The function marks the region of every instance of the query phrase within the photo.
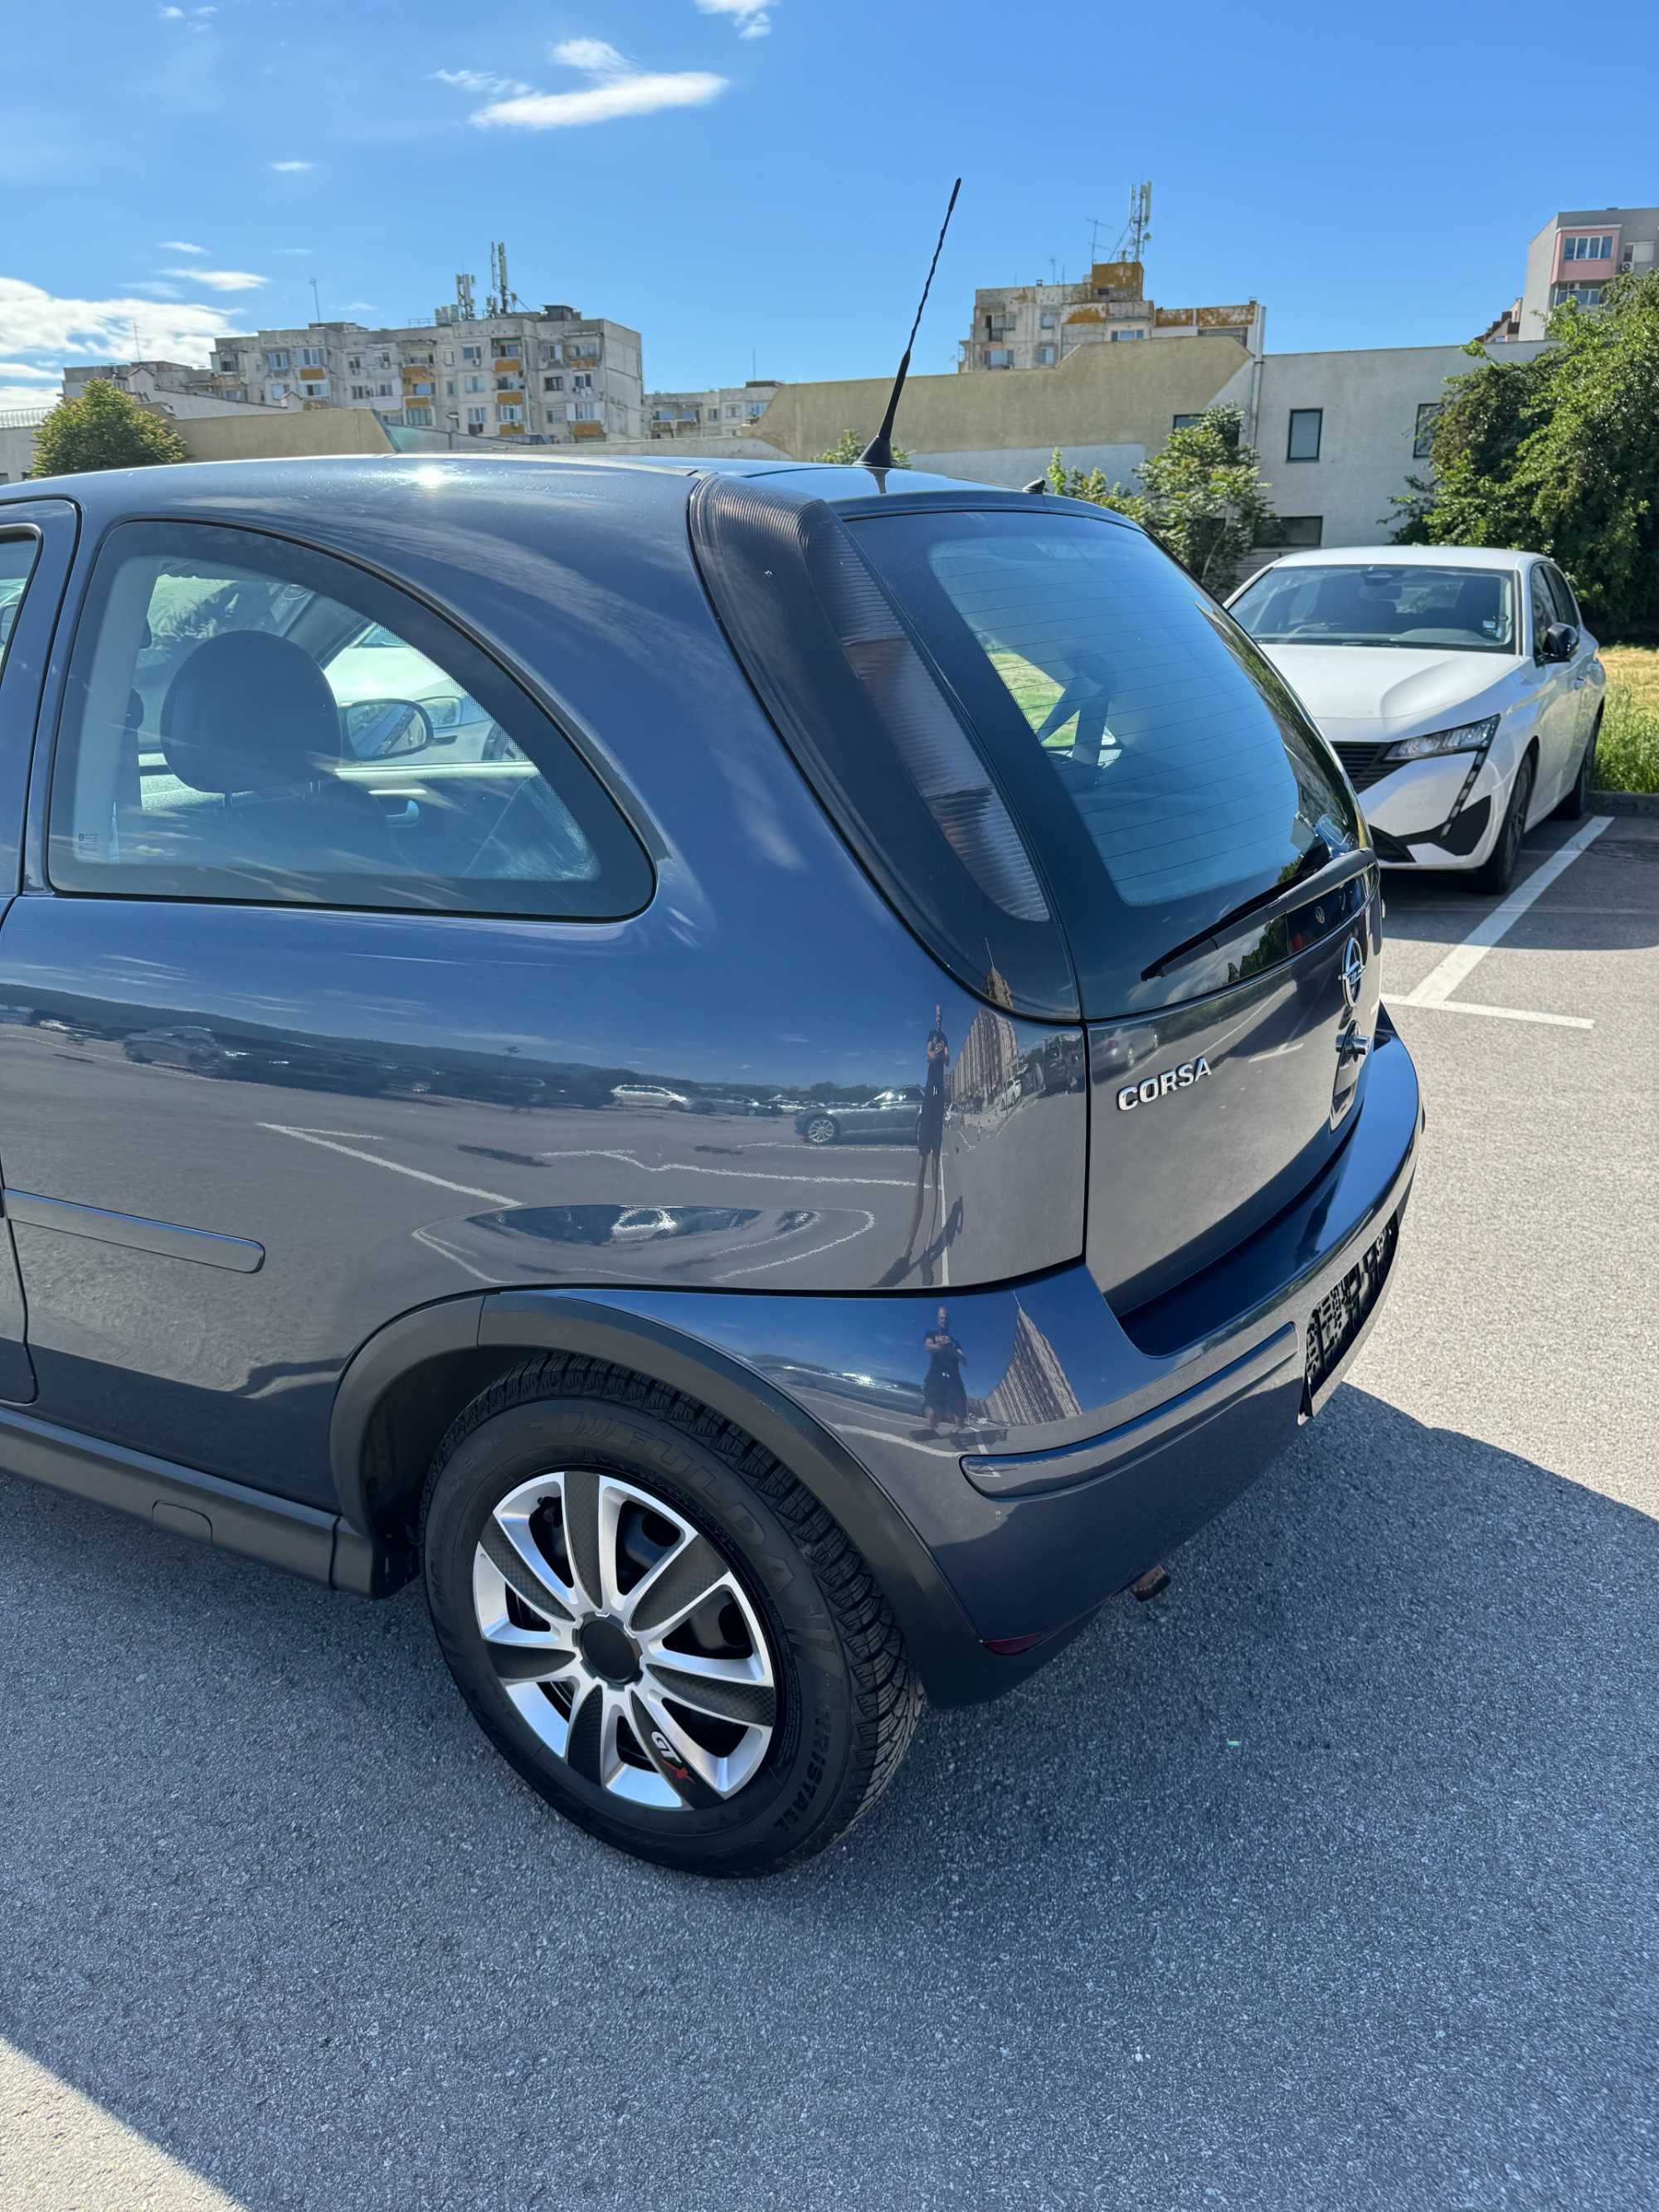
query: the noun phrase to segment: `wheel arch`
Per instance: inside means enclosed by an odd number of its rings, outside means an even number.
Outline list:
[[[763,1376],[706,1340],[590,1294],[555,1291],[510,1291],[468,1296],[416,1310],[387,1324],[360,1348],[340,1380],[331,1425],[331,1458],[341,1516],[359,1540],[351,1549],[361,1563],[350,1583],[364,1595],[388,1595],[418,1571],[414,1522],[430,1462],[454,1415],[495,1380],[534,1352],[562,1352],[596,1358],[660,1383],[707,1406],[771,1452],[817,1498],[860,1552],[898,1620],[911,1661],[930,1692],[945,1689],[984,1655],[968,1618],[921,1537],[847,1447]]]

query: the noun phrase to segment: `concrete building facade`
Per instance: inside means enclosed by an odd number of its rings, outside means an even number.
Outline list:
[[[1651,274],[1659,258],[1659,207],[1564,210],[1553,216],[1529,243],[1525,282],[1519,303],[1518,335],[1522,340],[1542,339],[1552,309],[1570,297],[1591,308],[1600,305],[1602,287],[1618,273]]]
[[[1394,523],[1393,501],[1426,465],[1429,434],[1448,380],[1473,367],[1462,345],[1261,355],[1248,351],[1240,338],[1210,331],[1182,346],[1082,346],[1056,367],[988,376],[912,376],[901,401],[895,434],[919,469],[1014,487],[1042,476],[1057,445],[1067,465],[1098,469],[1129,487],[1135,471],[1182,424],[1216,403],[1238,406],[1245,440],[1255,447],[1279,523],[1261,557],[1290,547],[1386,543]],[[842,383],[786,385],[755,428],[779,453],[799,459],[828,448],[846,428],[866,432],[879,420],[890,386],[885,377]],[[1529,359],[1540,347],[1534,342],[1489,347],[1497,361]]]
[[[433,324],[371,329],[354,322],[324,322],[220,339],[214,347],[214,368],[249,398],[312,408],[367,407],[390,424],[537,444],[562,444],[645,435],[641,333],[607,319],[584,318],[568,306],[550,304],[536,312],[520,309],[465,320],[451,307]]]
[[[1196,307],[1163,308],[1144,297],[1144,266],[1138,259],[1094,263],[1087,277],[1078,282],[983,288],[975,292],[972,330],[959,344],[958,373],[1057,368],[1080,347],[1120,343],[1190,338],[1202,332],[1233,335],[1253,354],[1262,351],[1266,314],[1258,302]]]
[[[647,435],[653,440],[687,440],[703,446],[749,437],[781,387],[775,380],[750,380],[741,386],[696,391],[651,392],[644,395]]]
[[[175,419],[240,412],[264,416],[283,411],[283,404],[248,400],[234,380],[213,371],[165,360],[148,360],[67,366],[63,372],[63,396],[67,401],[81,398],[88,384],[95,380],[109,382],[137,401]],[[297,409],[300,403],[296,397],[285,403]]]

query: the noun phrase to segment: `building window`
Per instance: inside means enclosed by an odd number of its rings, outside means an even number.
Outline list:
[[[484,406],[476,405],[466,408],[467,427],[475,434],[483,429],[487,418],[487,410]]]
[[[324,367],[325,358],[324,351],[317,348],[302,348],[298,355],[301,367]]]
[[[516,338],[501,338],[496,343],[495,350],[497,358],[517,358],[520,351],[520,341]]]
[[[1286,516],[1279,514],[1259,535],[1256,541],[1259,545],[1297,549],[1319,547],[1322,541],[1322,517],[1316,515]]]
[[[1601,303],[1603,287],[1596,283],[1574,283],[1554,285],[1551,290],[1551,306],[1558,306],[1571,299],[1585,307],[1596,307]]]
[[[573,391],[592,391],[592,377],[591,373],[578,373],[572,375],[571,384]]]
[[[382,381],[376,384],[375,389],[377,397],[386,398],[392,396],[393,388],[390,382]]]
[[[750,420],[757,419],[763,414],[768,403],[761,402],[750,402],[748,405],[748,416]]]
[[[284,371],[289,367],[289,355],[286,349],[267,349],[265,356],[267,369],[272,372]]]
[[[443,365],[447,368],[454,365],[454,355],[453,348],[447,348],[443,349],[442,357]]]
[[[1039,316],[1039,326],[1043,329],[1052,329],[1056,326],[1057,318],[1054,310],[1047,309],[1041,311]]]
[[[984,355],[984,365],[988,368],[1010,368],[1012,365],[1012,356],[1010,349],[1004,348],[986,348]]]
[[[1320,457],[1322,431],[1322,409],[1293,409],[1290,410],[1286,455],[1287,461],[1316,461]]]
[[[498,407],[498,420],[503,423],[518,423],[523,421],[523,408],[518,404],[502,403]]]
[[[361,373],[362,367],[362,359],[359,354],[348,355],[346,366],[349,373],[355,374]]]
[[[477,363],[482,361],[483,354],[482,346],[476,344],[471,344],[461,347],[461,357],[464,363]]]
[[[1127,342],[1145,339],[1146,333],[1144,329],[1114,329],[1109,333],[1111,342]]]
[[[456,388],[455,380],[451,378],[445,380],[445,395],[447,399],[455,398]]]
[[[429,407],[410,407],[405,410],[405,422],[410,426],[420,427],[430,427],[433,421],[433,410]]]
[[[408,388],[410,395],[418,398],[430,398],[434,396],[434,386],[430,380],[413,382]]]
[[[1053,343],[1042,343],[1036,348],[1036,366],[1050,366],[1054,364],[1056,349]]]
[[[1172,418],[1172,430],[1179,430],[1194,426],[1202,421],[1202,414],[1198,412],[1175,413]]]
[[[1428,459],[1431,454],[1434,427],[1443,402],[1419,403],[1416,413],[1416,421],[1413,448],[1413,457],[1419,459]]]
[[[481,374],[467,374],[463,380],[464,390],[468,392],[483,392],[486,387],[485,378]]]
[[[1612,258],[1613,248],[1613,235],[1602,234],[1566,236],[1562,240],[1562,261],[1607,259]]]
[[[561,374],[544,374],[543,388],[545,392],[562,392],[563,389],[563,379]]]
[[[593,402],[574,402],[571,408],[571,419],[577,421],[592,421],[596,419],[596,408]]]
[[[371,386],[358,382],[350,386],[350,397],[355,400],[368,400],[374,396]]]

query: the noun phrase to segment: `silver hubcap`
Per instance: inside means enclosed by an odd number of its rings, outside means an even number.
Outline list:
[[[767,1753],[776,1718],[776,1683],[766,1633],[731,1566],[691,1524],[652,1494],[611,1474],[576,1468],[537,1474],[503,1497],[485,1523],[473,1560],[473,1598],[477,1625],[502,1690],[543,1744],[590,1783],[627,1802],[671,1810],[700,1809],[732,1796],[753,1778]]]

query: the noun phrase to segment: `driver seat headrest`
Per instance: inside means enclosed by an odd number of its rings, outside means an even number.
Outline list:
[[[188,655],[168,686],[161,713],[161,738],[169,769],[182,782],[200,792],[222,793],[275,790],[317,781],[337,769],[343,756],[340,714],[331,690],[314,659],[294,641],[258,631],[239,631],[209,639]]]

